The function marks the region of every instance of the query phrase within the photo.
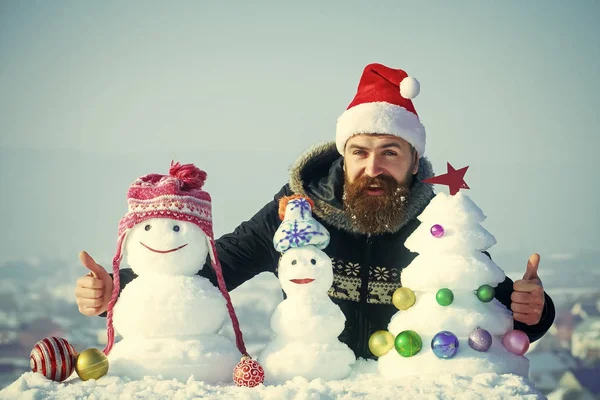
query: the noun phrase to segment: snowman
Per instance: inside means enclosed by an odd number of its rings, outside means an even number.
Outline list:
[[[151,174],[138,178],[130,187],[128,193],[128,212],[120,221],[116,256],[113,261],[114,288],[107,314],[108,342],[105,352],[109,357],[110,369],[109,374],[139,379],[147,375],[186,381],[192,376],[196,379],[211,383],[230,381],[241,354],[247,355],[233,308],[224,284],[213,241],[210,195],[202,189],[207,174],[190,164],[172,164],[168,175]],[[119,266],[123,255],[131,268],[138,276],[124,288],[119,296]],[[196,275],[207,259],[209,255],[219,278],[220,292],[208,279]],[[234,324],[238,350],[231,340],[219,333],[227,317],[228,307]],[[123,337],[113,348],[115,330]]]
[[[280,203],[280,210],[285,209],[285,215],[281,224],[274,237],[273,243],[277,251],[282,253],[278,267],[278,276],[286,297],[275,310],[271,318],[271,327],[275,336],[263,351],[259,359],[265,370],[268,382],[281,383],[298,376],[310,379],[320,378],[326,380],[342,379],[347,376],[356,360],[355,355],[349,347],[339,341],[338,337],[344,329],[345,317],[341,310],[330,298],[327,293],[333,282],[333,269],[331,259],[322,250],[329,244],[329,234],[325,227],[312,217],[312,200],[299,196],[284,197]]]

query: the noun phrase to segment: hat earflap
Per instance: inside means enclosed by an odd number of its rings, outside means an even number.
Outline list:
[[[113,310],[119,296],[120,290],[120,275],[119,273],[120,265],[124,251],[124,247],[128,231],[127,229],[117,240],[117,251],[115,256],[113,259],[113,287],[110,300],[107,309],[107,344],[104,350],[103,349],[104,354],[108,356],[114,344],[114,340],[115,336],[113,320]]]

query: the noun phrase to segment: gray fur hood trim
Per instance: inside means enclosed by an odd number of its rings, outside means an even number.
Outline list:
[[[289,183],[291,190],[295,193],[311,197],[315,203],[313,213],[321,219],[336,228],[359,234],[364,234],[364,232],[359,232],[353,225],[344,210],[312,196],[305,191],[306,184],[305,180],[312,177],[305,177],[307,169],[312,169],[320,164],[328,171],[332,162],[340,157],[334,142],[316,145],[300,156],[290,170],[290,179]],[[422,157],[419,161],[419,170],[417,174],[417,182],[413,185],[405,218],[398,226],[390,227],[389,233],[394,233],[398,231],[410,221],[418,216],[430,202],[434,195],[432,184],[422,182],[422,180],[433,176],[433,169],[427,157]]]

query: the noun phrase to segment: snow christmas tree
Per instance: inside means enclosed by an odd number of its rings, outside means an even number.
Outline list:
[[[496,243],[495,238],[480,225],[486,217],[473,201],[459,189],[469,189],[463,178],[468,166],[457,171],[448,163],[448,173],[428,180],[429,183],[440,183],[450,185],[450,195],[439,192],[419,217],[421,224],[406,242],[406,247],[419,255],[401,273],[402,286],[394,293],[393,302],[399,310],[392,318],[386,331],[379,331],[372,335],[369,344],[374,354],[379,356],[378,367],[381,374],[388,379],[411,375],[454,373],[462,375],[474,375],[485,372],[512,373],[528,377],[529,361],[523,355],[530,343],[523,332],[513,330],[512,312],[494,297],[494,288],[506,278],[504,273],[484,252]]]

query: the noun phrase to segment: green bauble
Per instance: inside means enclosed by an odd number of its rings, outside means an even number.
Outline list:
[[[483,285],[478,288],[476,293],[479,300],[486,303],[491,301],[494,298],[495,294],[495,289],[489,285]]]
[[[394,344],[396,350],[401,356],[406,357],[410,357],[415,355],[421,350],[422,346],[422,341],[420,336],[415,332],[411,330],[406,330],[401,332],[396,336]]]
[[[453,301],[454,297],[453,293],[450,289],[446,288],[441,288],[436,294],[436,300],[438,304],[442,306],[446,306],[450,305]]]

